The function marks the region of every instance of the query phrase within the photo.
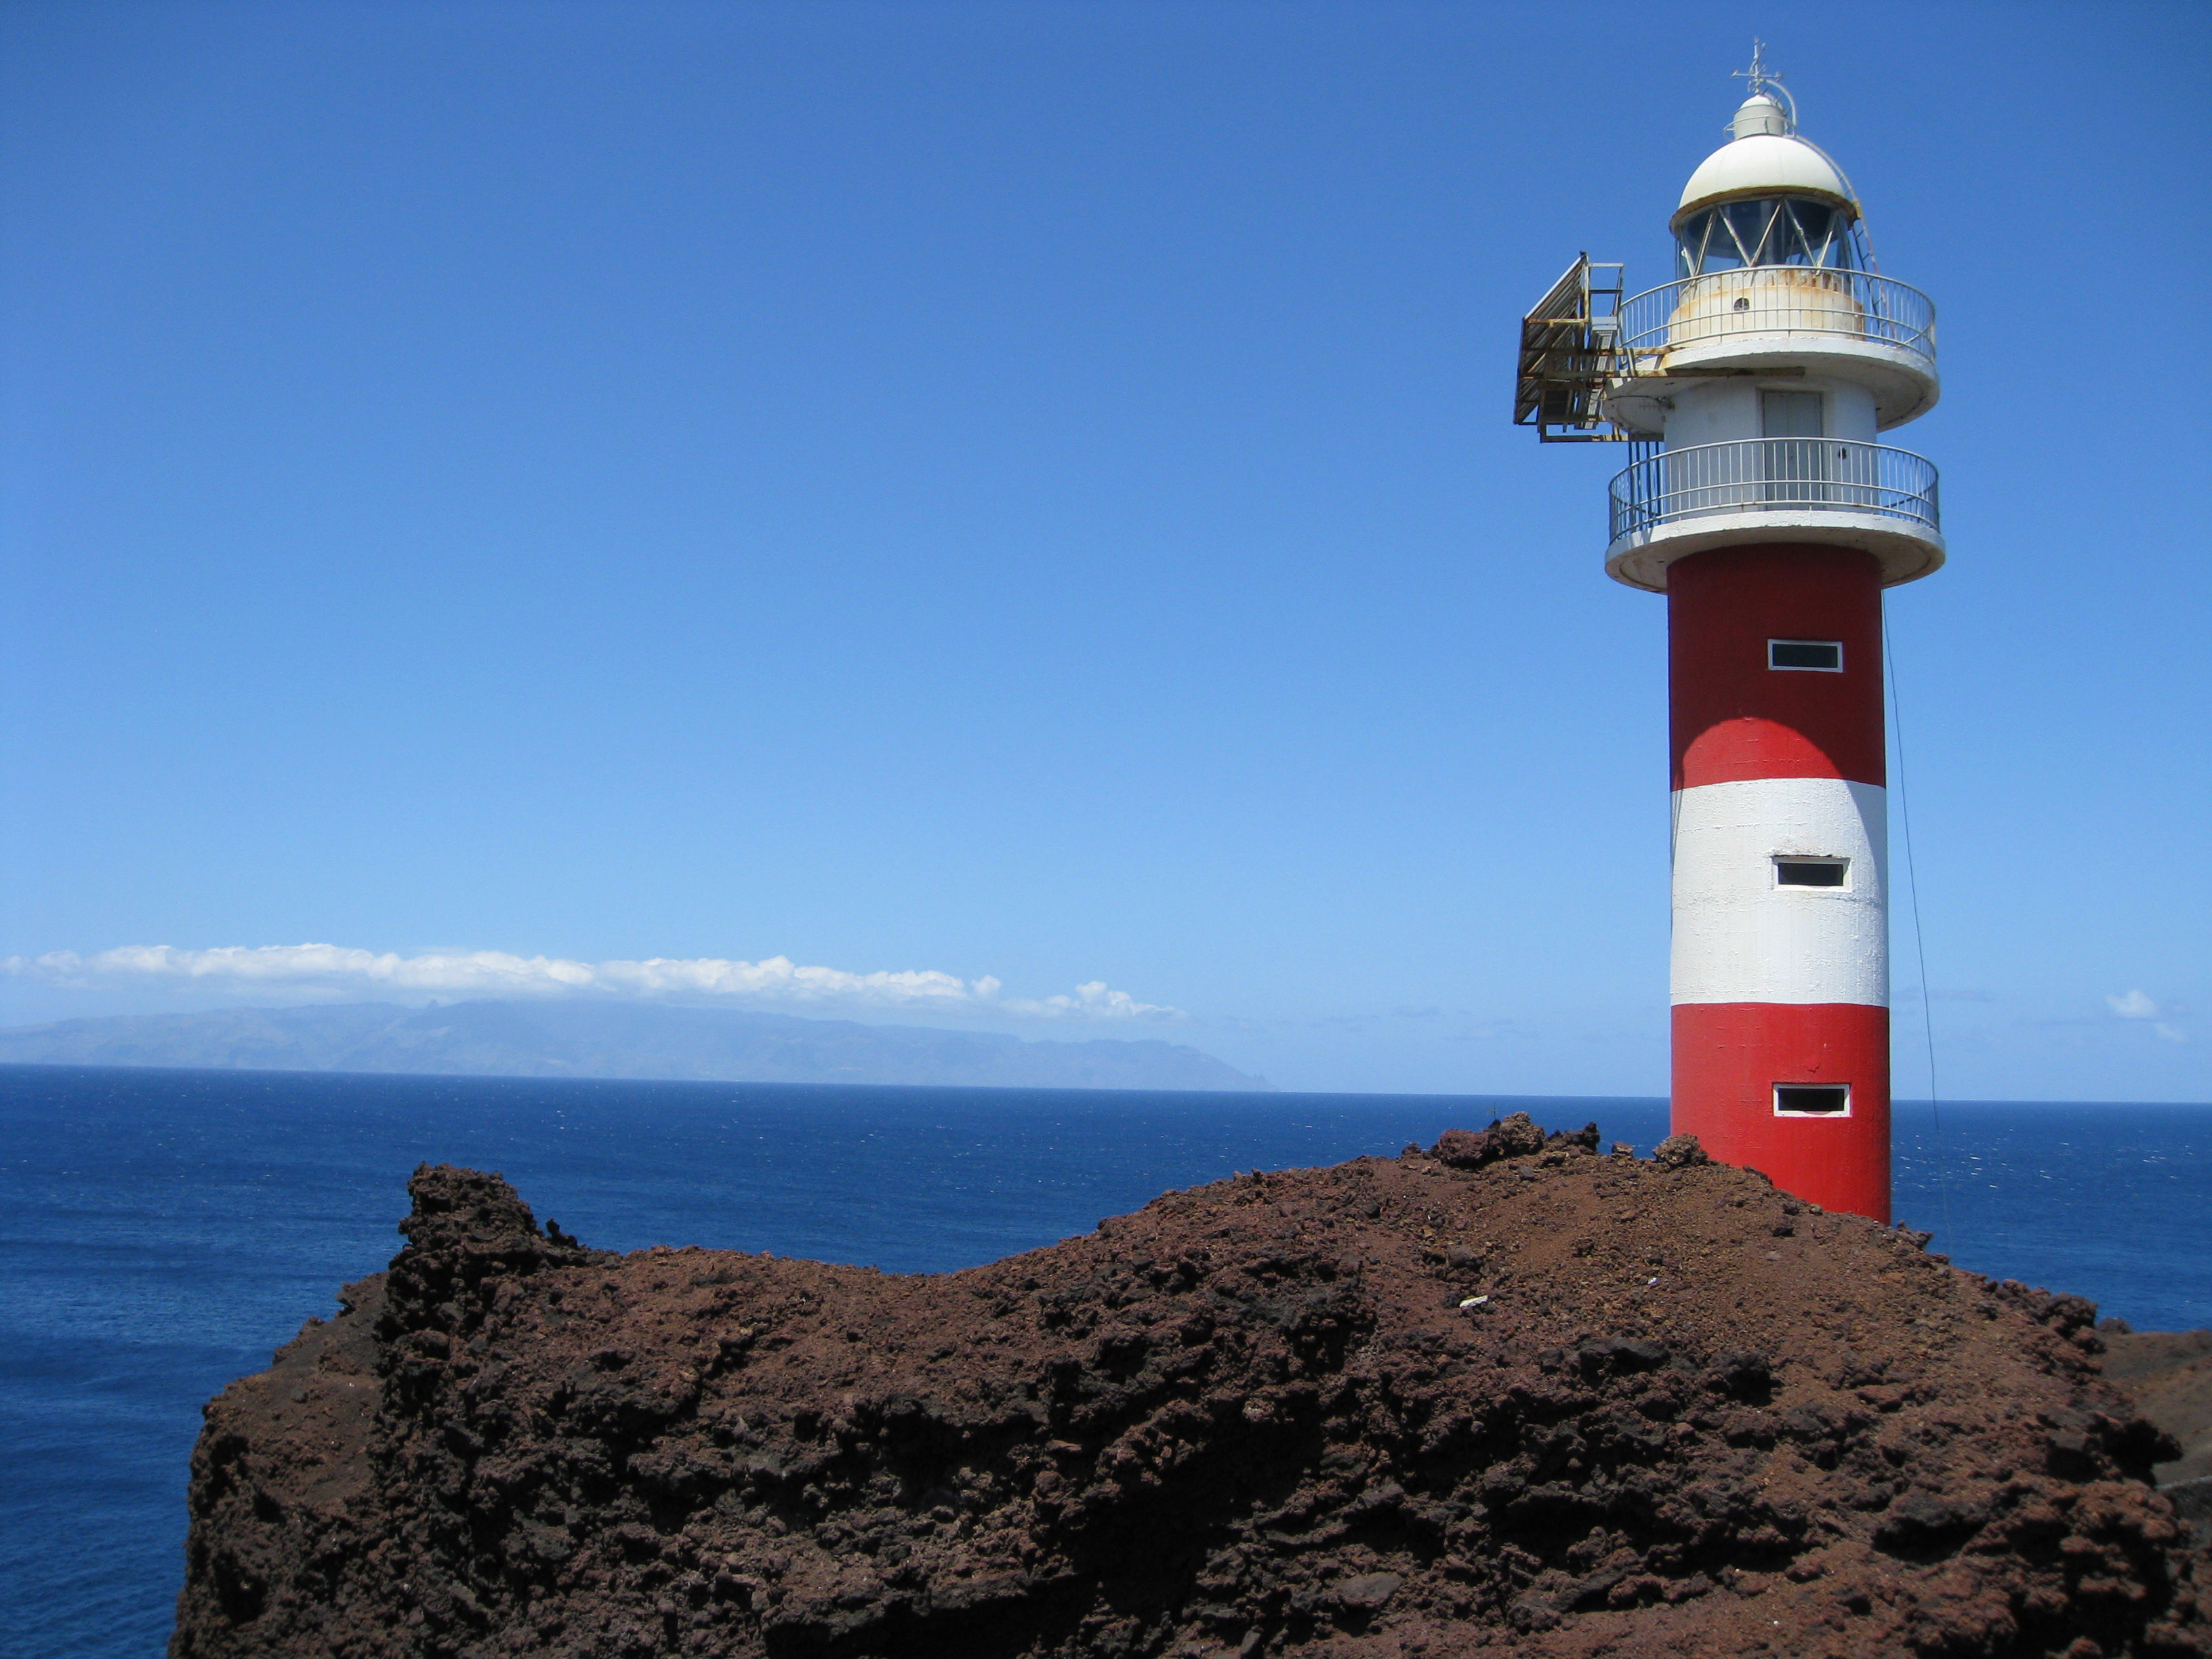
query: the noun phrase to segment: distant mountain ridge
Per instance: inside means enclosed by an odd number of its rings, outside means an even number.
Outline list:
[[[1229,1091],[1270,1090],[1273,1085],[1194,1048],[1158,1040],[1031,1041],[994,1034],[890,1026],[731,1010],[608,1002],[477,1000],[421,1009],[376,1003],[88,1018],[0,1030],[0,1063],[688,1080]]]

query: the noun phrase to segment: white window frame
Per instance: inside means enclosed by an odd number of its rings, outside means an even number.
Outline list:
[[[1799,672],[1840,673],[1844,672],[1844,644],[1841,641],[1789,638],[1771,638],[1767,640],[1768,653],[1768,668],[1770,672]],[[1836,665],[1832,667],[1820,667],[1804,665],[1780,664],[1774,661],[1774,647],[1783,645],[1832,646],[1836,652]]]
[[[1812,894],[1841,894],[1852,891],[1852,858],[1842,855],[1826,855],[1771,854],[1770,857],[1771,884],[1775,890]],[[1784,865],[1843,866],[1843,880],[1834,884],[1819,884],[1784,883],[1780,877]]]
[[[1850,1118],[1853,1114],[1855,1090],[1850,1083],[1776,1082],[1771,1085],[1773,1115],[1783,1118],[1834,1120]],[[1785,1088],[1842,1089],[1844,1103],[1839,1110],[1810,1111],[1786,1109],[1782,1106],[1780,1091]]]

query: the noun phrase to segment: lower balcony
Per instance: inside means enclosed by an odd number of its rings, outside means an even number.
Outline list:
[[[1773,438],[1722,442],[1658,453],[1625,469],[1611,481],[1608,574],[1632,586],[1663,592],[1667,564],[1711,547],[1759,542],[1794,541],[1861,547],[1881,561],[1886,586],[1930,574],[1944,562],[1935,466],[1923,457],[1890,447],[1821,438]]]

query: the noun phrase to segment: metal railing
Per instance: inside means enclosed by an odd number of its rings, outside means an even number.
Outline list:
[[[1821,438],[1779,438],[1736,441],[1662,452],[1624,469],[1609,483],[1610,533],[1613,542],[1705,516],[1765,512],[1872,514],[1904,520],[1936,532],[1940,525],[1936,468],[1923,458],[1899,448]]]
[[[1736,268],[1675,281],[1637,295],[1622,304],[1620,349],[1632,373],[1649,372],[1668,350],[1711,344],[1738,335],[1784,333],[1836,335],[1898,347],[1934,368],[1936,353],[1934,304],[1925,294],[1900,282],[1865,272],[1808,266],[1778,265]]]

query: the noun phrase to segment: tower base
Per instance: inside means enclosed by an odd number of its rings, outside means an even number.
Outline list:
[[[1677,1004],[1673,1010],[1672,1130],[1696,1135],[1707,1152],[1722,1162],[1758,1170],[1786,1192],[1826,1208],[1862,1214],[1887,1224],[1890,1219],[1889,1010],[1856,1004]],[[1778,1111],[1777,1085],[1804,1091],[1848,1085],[1848,1099],[1838,1111]],[[1786,1104],[1826,1106],[1838,1099],[1834,1093],[1784,1095]]]

